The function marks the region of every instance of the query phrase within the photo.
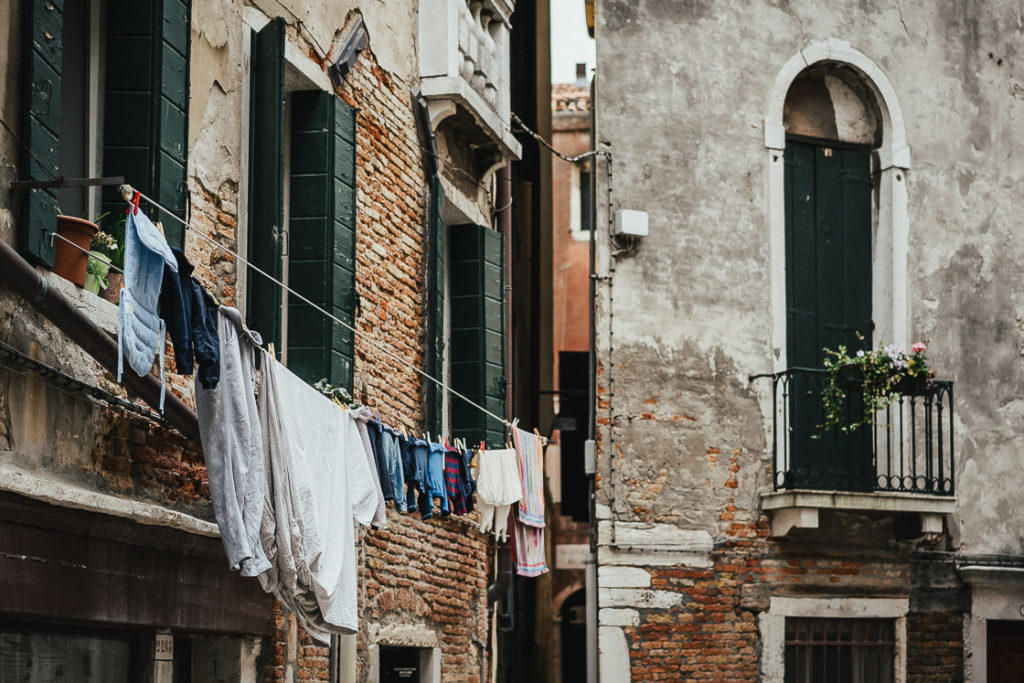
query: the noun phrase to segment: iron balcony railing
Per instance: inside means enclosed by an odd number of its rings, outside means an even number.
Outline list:
[[[916,387],[906,388],[889,407],[875,415],[872,423],[847,432],[823,429],[822,395],[828,375],[824,369],[793,368],[778,373],[759,376],[772,378],[774,489],[779,490],[821,490],[898,492],[954,496],[953,381],[934,381]],[[863,412],[862,396],[855,384],[846,388],[847,424],[856,422]]]

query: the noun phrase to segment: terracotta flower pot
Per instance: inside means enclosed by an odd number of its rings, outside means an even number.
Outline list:
[[[56,257],[53,271],[79,287],[84,287],[87,270],[89,248],[93,237],[99,232],[98,226],[88,220],[59,214],[57,218],[57,234],[79,246],[81,250],[60,239],[55,240]]]
[[[103,299],[116,304],[119,302],[120,291],[123,283],[123,273],[118,273],[110,272],[107,276],[108,285],[106,289],[101,289],[99,296]]]

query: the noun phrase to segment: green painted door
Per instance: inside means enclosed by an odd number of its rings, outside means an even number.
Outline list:
[[[872,342],[872,242],[870,152],[862,149],[847,149],[789,140],[785,154],[787,279],[787,351],[789,368],[821,369],[825,358],[824,349],[845,346],[852,352]],[[821,433],[823,375],[796,371],[790,375],[789,394],[790,453],[788,486],[800,488],[860,490],[873,488],[874,468],[869,431]],[[851,391],[847,409],[852,417],[863,407],[855,391]]]

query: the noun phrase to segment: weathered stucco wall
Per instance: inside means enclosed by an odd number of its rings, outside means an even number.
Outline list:
[[[912,164],[906,176],[909,199],[909,254],[907,290],[910,339],[929,339],[929,356],[940,377],[955,380],[957,496],[954,537],[967,553],[1024,553],[1024,541],[1010,512],[1024,506],[1024,493],[1016,483],[1024,384],[1024,298],[1013,285],[1024,277],[1017,190],[1024,179],[1024,93],[1022,12],[1013,2],[972,2],[955,7],[916,3],[863,2],[834,9],[807,2],[729,4],[646,0],[598,3],[599,139],[614,153],[613,208],[641,209],[650,213],[650,233],[635,254],[615,258],[612,284],[601,288],[600,351],[603,392],[599,419],[615,426],[602,434],[601,498],[620,518],[671,522],[716,533],[721,512],[732,503],[737,520],[755,521],[759,513],[758,491],[769,484],[770,382],[748,383],[748,374],[773,370],[767,167],[763,128],[770,86],[783,65],[804,46],[831,38],[845,40],[876,63],[891,82],[903,112]],[[602,174],[599,226],[607,226],[607,180]],[[599,264],[610,263],[606,246]]]

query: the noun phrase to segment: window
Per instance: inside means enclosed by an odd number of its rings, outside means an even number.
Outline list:
[[[450,262],[450,371],[452,387],[496,415],[503,416],[505,411],[505,368],[504,261],[504,245],[501,234],[487,227],[469,224],[450,226],[448,230]],[[456,397],[451,404],[451,436],[465,438],[468,443],[487,442],[489,447],[502,447],[505,441],[504,425]]]
[[[251,53],[251,96],[248,249],[248,260],[351,326],[355,316],[355,147],[356,111],[333,93],[311,87],[285,59],[284,20],[277,18],[253,35]],[[248,324],[276,345],[284,364],[309,383],[325,378],[334,385],[352,389],[354,344],[352,333],[296,297],[288,297],[279,286],[250,268],[246,282]]]
[[[68,683],[126,683],[137,680],[134,669],[132,640],[120,638],[60,633],[5,630],[0,632],[0,680],[35,681],[60,681]]]
[[[380,644],[378,648],[379,679],[380,683],[438,683],[442,680],[440,662],[440,649],[436,647],[424,647],[392,646]]]
[[[185,0],[91,0],[86,2],[26,2],[22,143],[27,147],[20,175],[26,181],[47,181],[57,177],[120,176],[183,217],[187,197],[186,162],[190,4]],[[94,218],[101,212],[122,208],[122,201],[113,187],[103,191],[76,189],[39,188],[26,190],[19,227],[19,248],[35,261],[52,267],[54,250],[49,241],[57,211]],[[169,242],[181,244],[182,227],[168,222],[165,228]]]
[[[583,241],[590,240],[590,232],[593,228],[593,181],[592,168],[590,160],[586,160],[579,164],[573,165],[571,178],[573,183],[570,192],[570,228],[573,239]]]
[[[892,619],[848,619],[786,618],[785,623],[785,683],[891,683],[894,679],[895,646],[894,625]]]
[[[490,228],[474,224],[446,225],[444,186],[436,175],[431,184],[431,201],[428,212],[427,331],[426,373],[448,382],[452,388],[497,415],[505,415],[505,384],[504,245],[501,234]],[[426,429],[438,434],[447,433],[473,444],[485,441],[492,447],[503,447],[504,429],[502,424],[459,398],[449,396],[433,382],[426,381]]]

